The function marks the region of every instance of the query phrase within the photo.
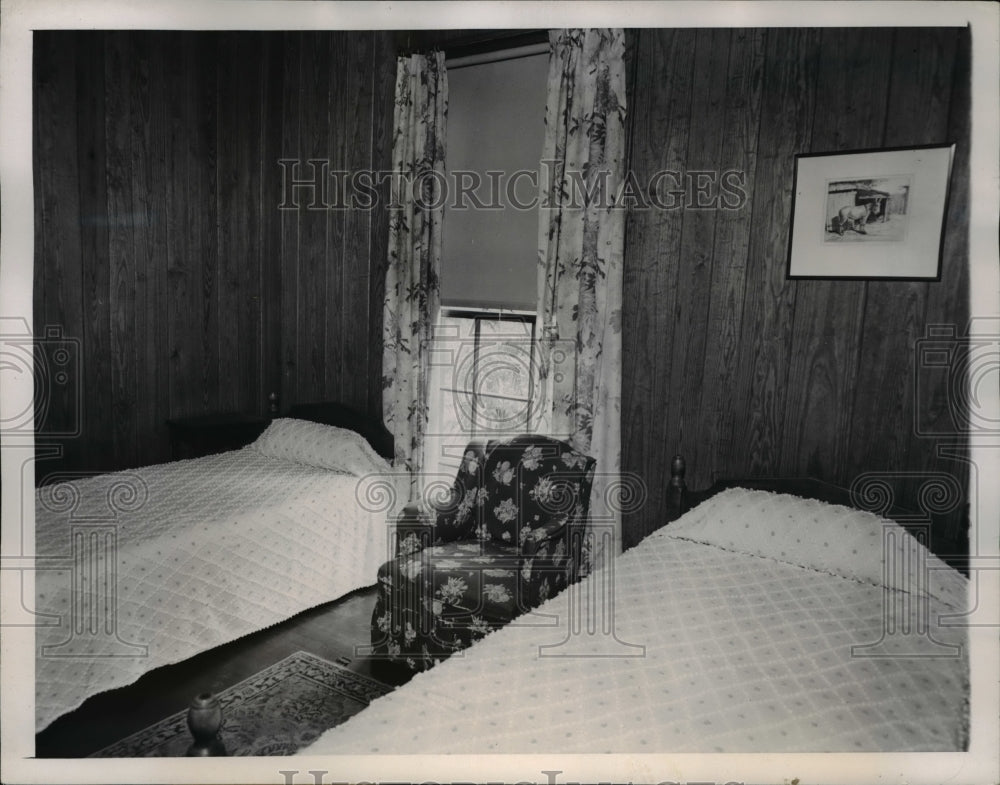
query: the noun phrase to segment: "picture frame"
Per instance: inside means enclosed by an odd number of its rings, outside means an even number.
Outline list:
[[[796,154],[787,274],[790,279],[940,280],[941,260],[954,143],[916,147]]]

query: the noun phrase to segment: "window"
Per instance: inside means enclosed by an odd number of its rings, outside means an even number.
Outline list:
[[[543,145],[547,71],[547,54],[536,54],[522,58],[449,69],[449,104],[446,159],[450,197],[446,202],[442,243],[441,296],[443,305],[521,311],[535,309],[536,299],[539,218],[538,198],[540,158]]]
[[[526,56],[454,68],[449,63],[449,102],[447,164],[450,195],[445,209],[441,279],[441,309],[436,323],[431,362],[428,430],[425,445],[425,468],[434,483],[454,476],[464,447],[472,438],[500,438],[532,430],[534,409],[535,313],[537,274],[539,160],[543,144],[547,67],[547,47]]]
[[[443,309],[436,326],[435,346],[431,356],[431,410],[429,416],[427,444],[428,470],[447,473],[457,467],[463,447],[473,438],[491,439],[533,430],[534,403],[535,319],[534,314],[452,308]]]

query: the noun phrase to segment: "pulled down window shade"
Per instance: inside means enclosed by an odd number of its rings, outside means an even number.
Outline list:
[[[448,146],[446,156],[448,198],[445,208],[441,278],[441,304],[534,311],[537,301],[538,209],[539,163],[543,144],[548,52],[523,57],[462,67],[449,71],[449,112],[447,124]],[[482,184],[472,189],[476,175]]]

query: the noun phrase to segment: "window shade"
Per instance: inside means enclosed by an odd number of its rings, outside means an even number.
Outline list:
[[[441,304],[534,311],[536,306],[538,210],[538,170],[543,141],[548,54],[530,56],[449,70],[449,106],[446,159],[449,195],[445,210],[441,280]],[[475,190],[467,187],[471,180],[459,172],[477,172],[482,184]],[[464,180],[469,192],[462,206],[459,192]],[[534,177],[514,177],[518,171],[533,171]],[[472,205],[472,193],[485,208]],[[515,203],[532,205],[527,209],[519,209]],[[513,195],[515,204],[508,199],[508,191]]]

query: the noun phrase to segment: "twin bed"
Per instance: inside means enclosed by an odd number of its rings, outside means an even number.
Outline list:
[[[811,752],[962,751],[968,746],[969,674],[965,631],[966,579],[931,553],[899,525],[866,512],[783,494],[732,487],[715,495],[539,608],[379,699],[350,721],[327,731],[301,755],[486,753]]]
[[[131,683],[142,674],[270,626],[300,612],[371,584],[379,566],[389,556],[387,513],[396,504],[399,474],[391,468],[392,440],[385,429],[332,404],[293,408],[294,417],[275,419],[255,442],[239,450],[41,487],[36,494],[36,614],[36,732],[95,694]]]

